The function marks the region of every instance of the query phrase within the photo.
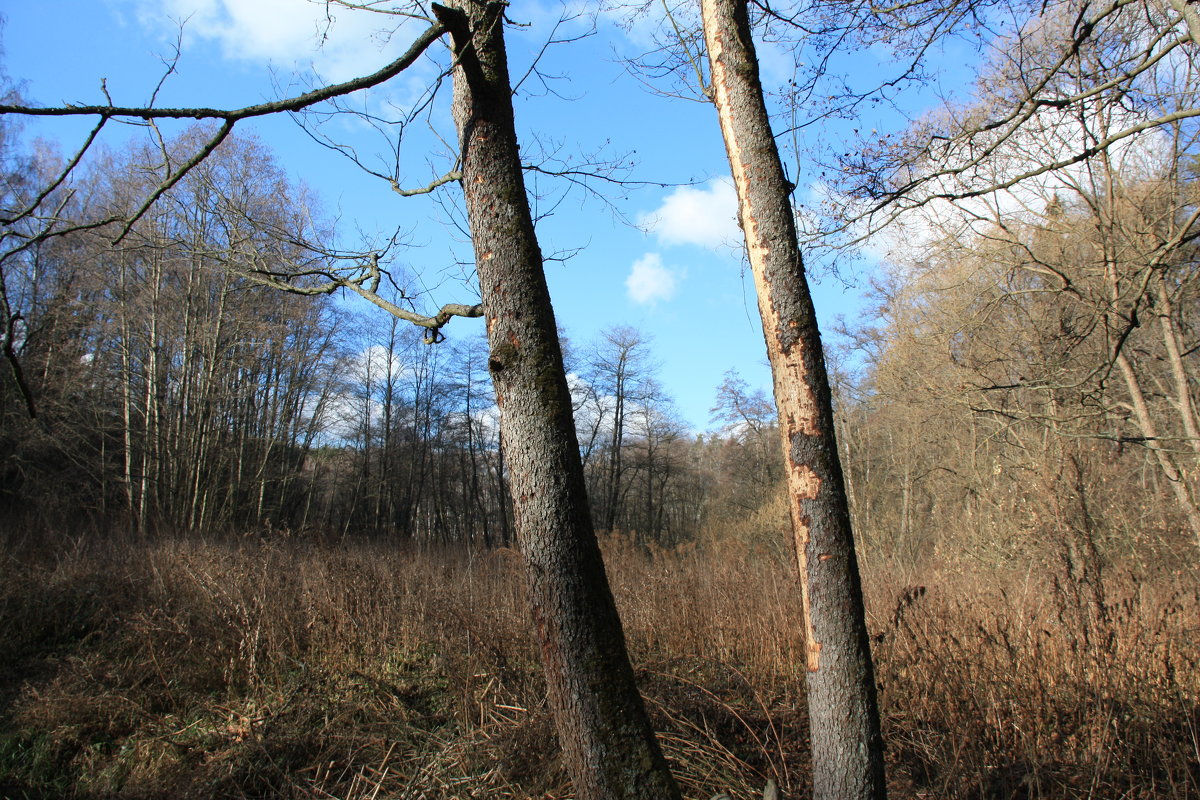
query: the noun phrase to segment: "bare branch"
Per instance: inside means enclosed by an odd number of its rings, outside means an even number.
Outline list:
[[[396,76],[414,64],[430,45],[447,31],[441,23],[434,23],[417,38],[405,53],[378,71],[352,80],[319,88],[294,97],[230,110],[206,108],[180,108],[122,107],[110,105],[72,105],[42,108],[31,106],[0,104],[0,114],[11,114],[28,116],[78,116],[125,117],[141,119],[217,119],[232,123],[251,118],[283,112],[298,111],[319,103],[378,85]]]
[[[992,44],[992,62],[979,78],[979,98],[967,108],[949,106],[937,116],[915,125],[902,137],[846,146],[831,166],[836,190],[830,197],[834,220],[814,231],[811,240],[831,244],[830,235],[853,233],[851,240],[835,246],[856,246],[915,210],[933,203],[954,203],[991,196],[1047,180],[1068,181],[1071,169],[1157,130],[1172,130],[1200,117],[1195,85],[1194,44],[1185,16],[1174,16],[1142,0],[1110,0],[1102,4],[1085,1],[1048,4],[1018,26],[1015,33]],[[1045,152],[1036,156],[1016,154],[1024,142],[1042,140]],[[1105,113],[1110,115],[1101,134],[1089,133],[1088,118]],[[1178,70],[1185,73],[1175,86],[1158,86]],[[1073,125],[1078,136],[1061,135],[1056,129]],[[1055,153],[1046,141],[1055,137]]]
[[[72,158],[51,182],[23,209],[11,216],[0,219],[0,225],[11,226],[33,214],[49,196],[61,186],[79,164],[94,142],[108,121],[108,117],[102,117],[95,127],[91,130],[83,143],[76,151]]]
[[[0,321],[3,325],[3,339],[1,348],[19,392],[25,404],[27,413],[30,419],[38,419],[38,413],[33,394],[27,380],[15,346],[17,325],[25,320],[21,314],[13,311],[9,302],[7,286],[2,269],[0,272],[0,314],[4,318]]]
[[[147,198],[139,208],[125,222],[120,232],[114,241],[119,242],[125,238],[133,227],[159,198],[177,184],[194,168],[208,157],[228,136],[232,132],[234,123],[228,120],[220,128],[216,134],[212,137],[186,162],[176,171],[168,176]]]
[[[352,278],[331,269],[308,270],[297,273],[283,273],[263,268],[246,268],[226,261],[226,265],[236,273],[265,286],[295,294],[311,296],[332,294],[340,289],[349,290],[398,318],[427,329],[423,343],[434,344],[445,340],[440,330],[454,317],[478,318],[484,316],[483,304],[446,303],[435,315],[424,315],[404,308],[380,295],[378,289],[383,274],[377,253],[372,253],[364,262],[360,262],[353,268],[360,273]],[[308,285],[293,283],[296,278],[318,276],[324,281]]]
[[[398,182],[394,180],[391,181],[392,190],[403,197],[411,197],[430,193],[434,191],[438,188],[449,183],[460,181],[462,178],[462,172],[456,169],[434,180],[426,186],[415,189],[408,190],[401,188]]]

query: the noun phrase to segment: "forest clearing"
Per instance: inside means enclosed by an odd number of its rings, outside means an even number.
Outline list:
[[[9,535],[0,569],[0,677],[6,710],[0,730],[0,794],[6,797],[153,798],[573,798],[560,763],[514,552],[403,551],[382,542],[320,543],[275,533],[220,541],[63,538],[49,549]],[[864,568],[892,798],[1194,798],[1199,796],[1196,751],[1200,717],[1200,597],[1193,582],[1164,575],[1151,582],[1120,575],[1073,577],[1059,564],[1019,571],[931,571],[912,576],[881,560]],[[615,537],[604,548],[641,688],[669,762],[688,797],[758,797],[767,778],[775,779],[786,797],[804,797],[808,764],[795,587],[785,560],[737,541],[649,551]]]

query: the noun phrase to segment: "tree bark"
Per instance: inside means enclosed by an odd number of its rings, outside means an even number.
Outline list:
[[[1199,546],[1200,544],[1200,508],[1192,497],[1189,478],[1177,463],[1171,452],[1164,448],[1159,440],[1158,432],[1135,369],[1125,353],[1118,352],[1115,362],[1124,380],[1139,431],[1144,438],[1147,446],[1154,454],[1163,475],[1169,484]]]
[[[702,0],[702,16],[711,68],[712,90],[739,199],[739,211],[757,291],[783,441],[807,646],[807,683],[815,800],[883,799],[886,795],[882,745],[872,664],[850,518],[836,442],[830,390],[817,323],[799,249],[790,197],[793,188],[786,178],[771,129],[760,82],[745,0]]]
[[[519,545],[525,562],[529,598],[560,742],[577,796],[583,800],[681,797],[656,741],[636,685],[591,520],[558,337],[523,179],[515,132],[503,32],[503,3],[460,0],[451,8],[433,6],[440,22],[452,33],[455,58],[453,111],[460,138],[463,188],[485,312],[490,350],[489,365],[501,414],[501,431]]]

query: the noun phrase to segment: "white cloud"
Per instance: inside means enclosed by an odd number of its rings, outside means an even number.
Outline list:
[[[731,179],[723,177],[710,180],[701,187],[679,187],[666,197],[658,209],[639,218],[639,223],[665,244],[694,244],[710,249],[739,246],[743,238],[737,222],[737,197]]]
[[[1078,110],[1042,109],[1016,128],[949,141],[920,168],[945,171],[894,205],[872,214],[864,203],[842,194],[828,184],[814,183],[807,186],[806,201],[796,213],[801,233],[818,236],[825,221],[817,211],[827,212],[833,219],[853,219],[847,232],[863,254],[901,269],[922,268],[945,243],[996,235],[997,227],[1022,222],[1037,225],[1054,199],[1070,204],[1102,192],[1108,173],[1094,161],[1071,162],[1094,139],[1136,129],[1146,119],[1132,113],[1088,114],[1081,123]],[[1169,136],[1160,129],[1148,129],[1117,140],[1106,153],[1114,172],[1133,179],[1153,178],[1168,169],[1171,156]],[[979,152],[989,150],[989,157],[975,163]]]
[[[610,23],[621,32],[630,48],[624,55],[639,55],[660,49],[675,36],[675,30],[661,5],[657,3],[647,3],[634,7],[630,4],[618,3],[600,3],[598,10],[600,18]],[[673,12],[675,24],[685,29],[695,30],[699,29],[699,3],[691,4],[677,4]]]
[[[630,297],[635,303],[648,304],[671,299],[674,295],[677,288],[678,281],[674,273],[664,265],[660,255],[656,253],[648,253],[634,263],[625,283]]]
[[[334,8],[327,19],[325,4],[301,0],[128,0],[136,4],[138,20],[146,28],[171,36],[183,22],[185,45],[190,37],[198,37],[218,42],[227,58],[272,63],[287,68],[312,66],[325,81],[341,81],[378,69],[407,45],[403,31],[389,39],[384,29],[396,26],[400,19],[369,13]]]
[[[357,356],[356,362],[351,368],[356,376],[365,381],[378,381],[388,378],[396,378],[411,372],[400,358],[397,352],[389,353],[387,348],[381,345],[371,345]]]

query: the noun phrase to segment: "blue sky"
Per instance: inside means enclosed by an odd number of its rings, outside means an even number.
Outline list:
[[[538,140],[565,153],[633,159],[632,178],[676,185],[637,187],[603,202],[574,191],[538,224],[543,253],[576,252],[571,258],[545,265],[557,316],[576,348],[584,346],[606,327],[630,324],[651,337],[661,380],[687,422],[698,430],[708,427],[708,412],[724,372],[735,367],[752,386],[770,388],[752,283],[742,262],[732,189],[714,110],[709,105],[656,95],[629,75],[618,54],[636,52],[644,43],[636,29],[630,34],[603,20],[596,36],[551,48],[539,65],[548,80],[528,79],[517,92],[516,109],[523,146]],[[343,80],[379,68],[407,46],[417,28],[403,27],[388,42],[379,32],[387,17],[339,10],[330,26],[322,4],[298,0],[41,0],[6,5],[3,36],[5,68],[30,100],[43,105],[102,102],[101,78],[117,104],[142,105],[154,90],[182,26],[182,58],[159,94],[158,105],[240,106],[289,94],[318,82]],[[469,248],[431,197],[404,199],[336,154],[317,145],[288,119],[273,119],[238,127],[268,142],[291,175],[319,192],[328,213],[339,216],[342,244],[351,248],[403,226],[414,247],[396,255],[429,291],[431,306],[472,299],[474,290],[455,263],[469,260]],[[401,157],[402,179],[407,186],[423,186],[448,166],[445,150],[427,130],[451,131],[444,101],[406,142]],[[515,4],[509,18],[529,26],[509,28],[510,70],[515,78],[525,73],[559,13],[559,4]],[[824,331],[838,315],[853,318],[862,307],[861,292],[811,266],[819,279],[814,292]],[[362,101],[372,112],[410,105],[437,71],[425,62]],[[387,152],[359,121],[347,117],[330,122],[329,133],[369,154]],[[27,133],[58,141],[69,151],[82,126],[58,121],[28,124]],[[764,59],[769,80],[787,66],[770,52]],[[464,336],[476,321],[457,320],[446,334]]]

